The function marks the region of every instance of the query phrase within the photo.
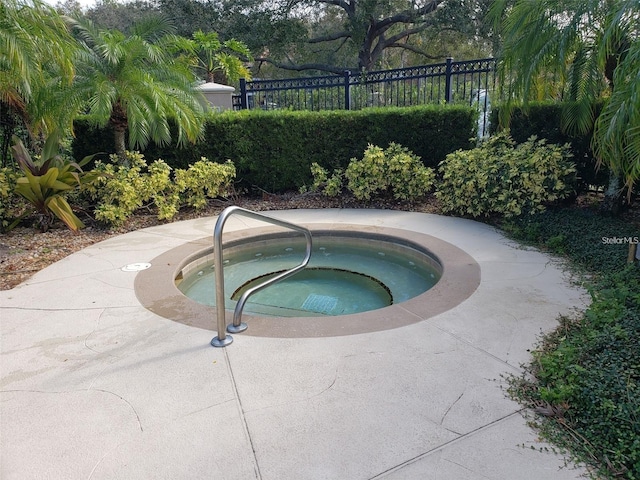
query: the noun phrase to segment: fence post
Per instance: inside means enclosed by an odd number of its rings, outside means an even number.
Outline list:
[[[344,79],[345,97],[344,95],[345,103],[345,109],[350,111],[351,107],[350,83],[350,76],[351,72],[345,69],[344,74]]]
[[[248,109],[248,100],[246,84],[246,79],[244,78],[240,78],[240,97],[241,109]]]
[[[446,60],[445,77],[445,102],[450,103],[452,99],[452,66],[453,58],[449,56]]]

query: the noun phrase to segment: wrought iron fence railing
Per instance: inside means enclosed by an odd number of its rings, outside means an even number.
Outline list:
[[[425,104],[452,103],[478,104],[481,113],[479,134],[484,135],[488,125],[488,113],[490,109],[490,100],[497,90],[494,58],[456,61],[449,59],[444,63],[381,71],[365,72],[356,74],[346,71],[341,75],[336,75],[270,80],[241,81],[239,95],[234,96],[234,108],[239,109],[335,110],[340,109],[356,110],[368,107],[397,106],[409,106]]]

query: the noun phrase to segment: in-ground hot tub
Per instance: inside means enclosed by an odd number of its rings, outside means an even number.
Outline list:
[[[313,224],[304,226],[311,230],[314,240],[314,250],[309,268],[252,296],[245,307],[242,319],[250,326],[244,334],[277,337],[310,337],[344,335],[391,329],[423,320],[454,307],[473,293],[480,283],[480,268],[473,258],[455,246],[431,236],[404,230],[366,226]],[[215,293],[212,264],[212,236],[171,250],[151,261],[152,267],[139,273],[135,282],[136,294],[145,307],[163,317],[201,328],[216,330]],[[297,233],[278,228],[266,227],[224,233],[225,281],[227,324],[231,323],[234,304],[243,291],[275,272],[295,266],[301,260],[304,242]],[[185,296],[180,290],[197,291],[198,302]]]
[[[314,231],[311,261],[305,269],[251,296],[244,308],[243,313],[284,317],[307,316],[342,315],[364,312],[403,302],[425,292],[435,284],[441,276],[442,267],[432,255],[409,242],[389,241],[388,237],[371,234],[364,237],[355,233],[337,235],[335,231]],[[258,284],[297,265],[304,256],[306,247],[304,238],[275,234],[261,236],[248,242],[242,241],[225,249],[224,272],[226,298],[225,307],[232,310],[243,293]],[[215,268],[212,252],[206,253],[184,267],[178,275],[176,285],[187,297],[206,305],[215,305]]]

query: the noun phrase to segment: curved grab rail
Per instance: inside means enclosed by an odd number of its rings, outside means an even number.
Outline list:
[[[306,267],[310,260],[312,249],[312,239],[310,231],[304,227],[236,206],[229,206],[221,213],[214,228],[214,256],[216,291],[217,336],[212,339],[211,345],[215,347],[223,347],[233,342],[232,336],[225,332],[239,333],[247,329],[247,325],[241,322],[242,311],[246,302],[251,295],[269,286],[293,275]],[[233,324],[226,328],[225,315],[223,259],[222,242],[222,232],[227,219],[234,214],[241,215],[302,232],[306,239],[306,251],[305,256],[301,264],[261,283],[245,291],[236,305],[234,313]]]

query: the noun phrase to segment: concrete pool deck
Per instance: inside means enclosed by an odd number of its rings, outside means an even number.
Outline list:
[[[504,396],[505,375],[518,374],[540,334],[556,327],[558,314],[568,314],[585,305],[586,293],[573,285],[556,262],[535,250],[522,248],[483,223],[434,215],[393,211],[328,209],[275,211],[268,214],[295,223],[330,223],[386,227],[431,235],[466,251],[481,267],[481,283],[475,292],[458,306],[425,320],[390,330],[343,336],[311,338],[277,338],[251,336],[251,326],[224,349],[208,345],[216,332],[171,321],[145,309],[135,295],[134,283],[137,273],[121,269],[128,264],[148,262],[177,246],[212,235],[215,216],[139,230],[98,243],[57,262],[14,289],[0,292],[0,479],[222,479],[226,480],[379,479],[576,479],[584,473],[549,451],[526,424],[519,405]],[[226,223],[225,232],[265,225],[257,221],[235,216]]]

